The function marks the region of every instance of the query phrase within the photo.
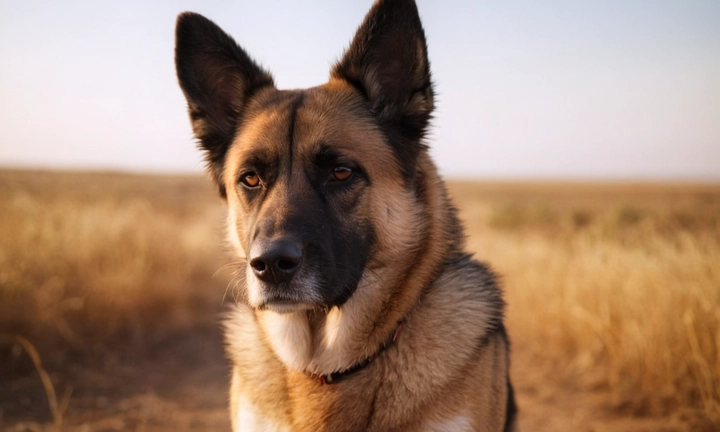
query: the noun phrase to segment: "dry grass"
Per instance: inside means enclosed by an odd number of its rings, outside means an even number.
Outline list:
[[[206,310],[219,308],[220,302],[215,296],[208,296],[206,287],[226,283],[221,278],[211,281],[210,277],[225,260],[221,247],[223,211],[209,184],[199,177],[168,177],[5,171],[0,171],[0,297],[0,332],[25,335],[46,352],[50,343],[59,361],[66,354],[96,352],[102,355],[113,342],[138,343],[157,340],[200,322],[214,322],[214,316]]]
[[[534,364],[552,369],[559,378],[575,380],[582,388],[608,390],[611,406],[637,414],[661,414],[687,408],[700,409],[711,418],[720,419],[720,186],[645,185],[457,184],[452,187],[471,235],[469,243],[482,259],[488,259],[504,277],[510,331],[518,350],[530,351]]]
[[[469,246],[502,273],[508,305],[508,325],[517,354],[516,367],[543,370],[550,386],[574,385],[583,390],[606,393],[609,407],[634,414],[660,414],[687,409],[700,410],[709,418],[720,418],[720,186],[608,185],[453,183],[451,187],[469,232]],[[44,363],[60,369],[68,355],[92,356],[109,352],[121,342],[123,351],[133,351],[143,342],[158,340],[191,327],[214,325],[227,280],[224,276],[210,278],[227,259],[222,249],[223,204],[205,177],[141,176],[0,171],[0,333],[24,336],[37,346]],[[18,350],[0,347],[0,370]]]

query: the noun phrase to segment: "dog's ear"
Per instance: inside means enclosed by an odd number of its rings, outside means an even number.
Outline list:
[[[187,99],[192,128],[201,146],[206,152],[206,158],[211,175],[219,187],[221,195],[225,197],[225,191],[222,181],[222,171],[225,154],[233,139],[244,109],[254,93],[263,88],[274,85],[272,76],[256,64],[234,40],[215,24],[201,15],[187,12],[178,16],[176,27],[175,63],[179,83]]]
[[[433,92],[424,33],[414,0],[378,0],[367,14],[363,23],[359,28],[350,46],[331,72],[331,77],[345,80],[358,89],[368,101],[370,108],[386,131],[390,134],[389,138],[407,175],[413,176],[418,153],[423,147],[422,143],[433,109]]]

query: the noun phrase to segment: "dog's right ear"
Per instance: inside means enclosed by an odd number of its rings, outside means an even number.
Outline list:
[[[205,153],[209,171],[220,190],[220,194],[224,197],[226,193],[222,181],[222,171],[226,152],[233,139],[244,109],[254,93],[263,88],[274,85],[272,76],[256,64],[235,41],[213,22],[198,14],[186,12],[178,16],[176,27],[175,61],[178,80],[187,100],[193,131]]]
[[[388,136],[406,177],[411,179],[416,173],[416,161],[421,150],[425,148],[423,141],[434,106],[432,85],[425,37],[418,10],[414,0],[376,0],[342,58],[332,69],[331,77],[344,80],[356,88],[366,99],[369,107]]]

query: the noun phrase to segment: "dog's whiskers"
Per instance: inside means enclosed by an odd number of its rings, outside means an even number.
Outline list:
[[[233,276],[228,283],[221,299],[221,305],[225,303],[228,291],[232,292],[235,303],[238,303],[238,287],[240,284],[245,282],[245,271],[244,273],[246,258],[241,256],[238,261],[229,262],[218,269],[215,274],[219,273],[221,270],[234,268],[231,273]]]

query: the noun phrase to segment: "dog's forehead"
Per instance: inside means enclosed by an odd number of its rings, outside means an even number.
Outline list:
[[[317,151],[331,147],[335,152],[360,163],[371,176],[399,175],[399,167],[392,150],[360,95],[348,85],[340,82],[331,82],[325,85],[303,90],[269,90],[260,95],[249,108],[248,112],[229,151],[226,163],[226,174],[235,177],[243,161],[260,156],[266,159],[277,161],[281,164],[295,163],[299,160],[312,161]]]
[[[376,121],[368,109],[365,100],[353,89],[337,83],[330,83],[326,85],[307,90],[302,103],[298,108],[294,122],[294,138],[298,151],[305,154],[312,154],[320,146],[329,146],[339,153],[368,165],[372,165],[394,163],[393,153]]]

